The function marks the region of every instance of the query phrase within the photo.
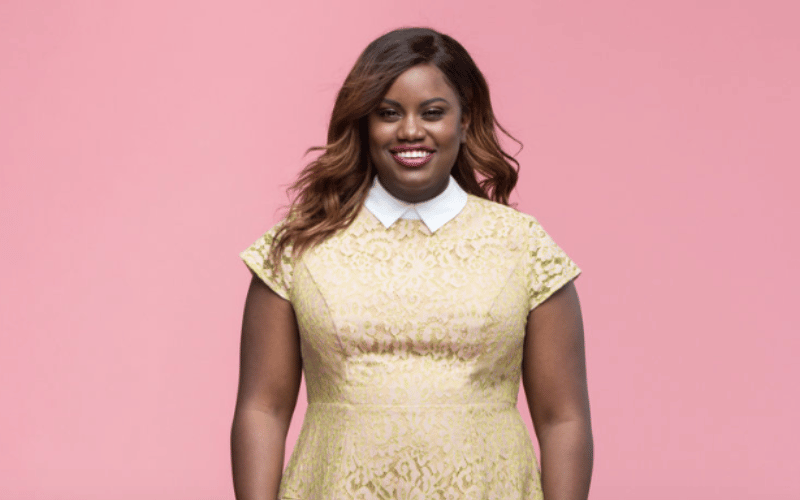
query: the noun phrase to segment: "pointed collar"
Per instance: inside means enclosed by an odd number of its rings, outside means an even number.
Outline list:
[[[454,218],[463,209],[467,202],[467,194],[450,175],[448,185],[444,191],[435,197],[424,202],[413,204],[400,200],[388,192],[380,182],[376,175],[365,202],[366,207],[387,229],[400,218],[407,219],[422,220],[432,233]]]

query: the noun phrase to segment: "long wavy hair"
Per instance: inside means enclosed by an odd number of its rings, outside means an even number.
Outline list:
[[[367,116],[375,110],[397,77],[417,64],[433,64],[441,70],[459,98],[462,113],[469,113],[470,121],[465,142],[461,146],[451,175],[467,193],[506,205],[518,178],[519,163],[499,146],[496,128],[521,145],[499,124],[493,113],[488,86],[484,77],[465,48],[451,37],[428,28],[403,28],[389,32],[370,43],[356,61],[337,96],[329,125],[326,145],[309,148],[307,152],[322,151],[321,155],[305,167],[287,192],[294,194],[285,222],[277,231],[271,250],[273,261],[277,263],[286,248],[291,247],[295,257],[352,223],[365,200],[375,174],[368,149]]]

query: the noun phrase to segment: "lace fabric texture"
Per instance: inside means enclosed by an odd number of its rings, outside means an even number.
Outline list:
[[[516,408],[527,313],[582,272],[532,217],[472,195],[459,215],[432,234],[421,220],[399,220],[387,229],[367,210],[363,208],[351,226],[308,251],[295,263],[288,248],[276,272],[269,260],[269,248],[280,222],[240,254],[247,266],[278,294],[292,303],[298,322],[308,405],[300,434],[282,478],[279,499],[325,500],[422,499],[542,500],[540,474],[531,439]]]

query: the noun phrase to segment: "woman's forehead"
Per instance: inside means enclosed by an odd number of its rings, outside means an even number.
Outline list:
[[[434,65],[426,64],[421,64],[412,67],[399,75],[392,84],[383,99],[398,101],[415,101],[419,103],[436,98],[443,99],[452,104],[452,100],[457,100],[457,96],[450,83],[442,71]]]

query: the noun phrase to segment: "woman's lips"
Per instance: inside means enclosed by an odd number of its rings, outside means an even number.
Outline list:
[[[431,151],[425,151],[426,156],[406,158],[402,157],[396,152],[391,153],[391,155],[395,161],[404,166],[413,168],[420,167],[424,165],[430,161],[434,153]]]

